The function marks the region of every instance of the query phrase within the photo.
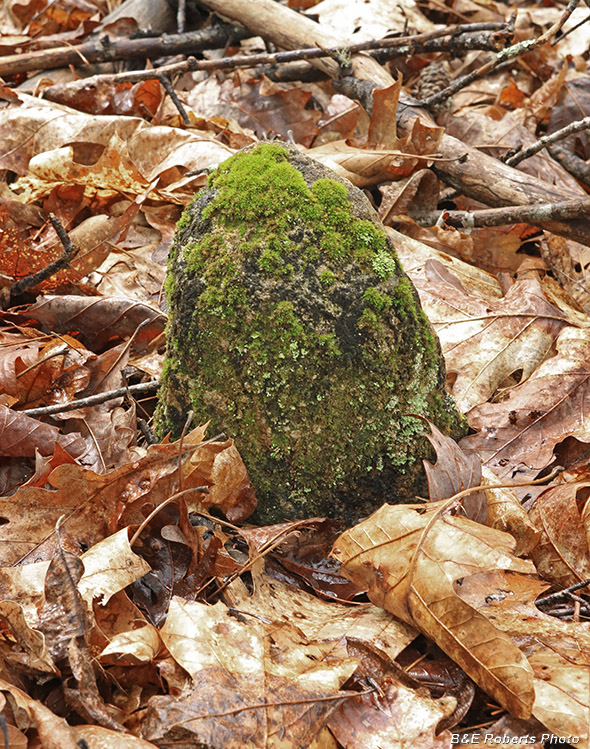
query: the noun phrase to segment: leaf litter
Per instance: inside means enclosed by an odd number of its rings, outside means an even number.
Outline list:
[[[4,170],[0,189],[0,471],[1,709],[11,747],[146,747],[162,746],[255,747],[449,747],[454,734],[475,741],[468,728],[481,723],[500,737],[548,733],[590,747],[588,588],[590,574],[587,382],[589,293],[584,282],[590,259],[586,245],[524,224],[468,230],[419,225],[412,217],[436,206],[442,190],[432,171],[443,130],[500,158],[507,148],[536,141],[535,123],[548,116],[551,131],[588,112],[588,78],[583,74],[585,27],[565,36],[557,52],[546,44],[520,64],[463,87],[436,124],[418,123],[401,138],[393,125],[403,81],[376,91],[371,114],[324,82],[276,82],[255,70],[181,77],[177,86],[187,109],[187,126],[156,82],[63,86],[49,77],[33,95],[13,80],[1,86],[0,164]],[[27,416],[26,409],[62,404],[160,375],[166,319],[161,293],[166,259],[180,211],[219,163],[245,144],[276,137],[291,140],[371,194],[443,345],[450,389],[474,432],[458,445],[431,428],[436,463],[425,463],[430,497],[416,505],[385,506],[350,530],[315,517],[265,528],[241,527],[257,501],[232,436],[210,438],[202,425],[174,444],[138,440],[138,423],[149,421],[154,403],[123,397],[46,416]],[[4,55],[84,39],[107,11],[106,3],[7,1],[0,11]],[[328,0],[304,4],[320,23],[353,40],[436,29],[435,14],[408,6]],[[34,286],[34,293],[10,303],[10,286],[61,256],[62,247],[46,213],[56,214],[78,249],[72,265]],[[522,163],[522,169],[570,194],[586,195],[579,182],[543,151]],[[536,35],[558,19],[560,8],[520,8],[518,33]],[[469,20],[502,21],[506,9],[465,2],[461,12]],[[430,58],[418,51],[400,69],[411,86]],[[587,159],[587,137],[570,136],[569,147]],[[548,593],[578,586],[569,597],[554,603]],[[472,200],[457,195],[457,209],[479,208]],[[263,50],[261,39],[243,41],[243,50]],[[481,694],[505,711],[499,721]],[[476,64],[476,50],[463,52],[465,65]],[[576,66],[561,65],[568,53]]]

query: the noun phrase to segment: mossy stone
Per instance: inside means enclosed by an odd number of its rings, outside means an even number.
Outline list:
[[[270,523],[288,518],[328,515],[350,523],[378,508],[383,502],[408,501],[423,485],[422,458],[431,455],[424,433],[424,423],[412,414],[424,415],[445,432],[457,437],[465,433],[465,423],[444,388],[445,370],[438,340],[421,308],[415,289],[400,265],[394,249],[364,193],[327,168],[286,145],[264,144],[242,150],[220,165],[181,218],[170,256],[166,288],[169,311],[168,346],[156,419],[158,433],[179,436],[190,408],[199,423],[211,419],[211,434],[223,432],[235,439],[259,498],[256,521]]]

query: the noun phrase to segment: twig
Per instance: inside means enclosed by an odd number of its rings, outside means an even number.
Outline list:
[[[491,35],[484,32],[470,32],[432,40],[414,42],[403,48],[369,50],[368,54],[381,63],[385,62],[399,56],[408,56],[412,54],[448,51],[456,53],[470,50],[497,51],[501,48],[499,41],[500,35],[496,33]]]
[[[590,128],[590,116],[573,122],[549,135],[540,137],[536,142],[523,149],[517,153],[503,160],[506,164],[513,167],[550,145],[565,138],[570,135]]]
[[[59,220],[55,215],[50,213],[49,220],[56,232],[64,249],[63,254],[57,259],[53,261],[36,273],[30,274],[21,279],[10,286],[10,297],[17,297],[29,289],[48,279],[59,271],[70,267],[70,261],[75,257],[79,250],[71,241],[63,226]]]
[[[186,0],[178,0],[177,19],[177,28],[178,34],[183,34],[185,30],[186,18]]]
[[[139,526],[129,541],[129,546],[133,547],[140,535],[151,520],[163,509],[169,504],[184,496],[185,494],[193,492],[198,492],[202,494],[208,493],[208,487],[204,485],[203,486],[193,487],[184,490],[180,489],[161,503],[155,507]],[[182,469],[182,465],[180,462],[179,467],[179,476]]]
[[[590,16],[584,17],[584,19],[573,26],[566,31],[558,38],[553,39],[550,46],[555,46],[564,40],[565,38],[590,20]]]
[[[489,73],[503,64],[544,44],[556,35],[581,0],[571,0],[559,20],[538,38],[523,40],[503,49],[491,60],[476,70],[455,80],[447,87],[441,91],[420,101],[421,105],[428,108],[441,103],[458,91],[465,87],[475,80]],[[510,23],[514,24],[516,16],[512,16]]]
[[[145,440],[148,445],[155,444],[156,441],[155,436],[152,430],[144,419],[138,417],[137,424],[138,428]]]
[[[558,143],[554,143],[548,147],[549,154],[566,170],[579,181],[590,187],[590,165],[575,154],[562,146]]]
[[[222,47],[231,39],[243,39],[253,35],[250,31],[227,24],[221,24],[202,30],[176,35],[165,35],[155,38],[121,39],[111,39],[107,34],[83,44],[4,56],[0,60],[0,77],[37,70],[53,69],[69,65],[78,66],[93,63],[128,59],[136,57],[149,58],[179,54],[193,54],[201,50]]]
[[[337,56],[344,50],[338,47],[325,48],[316,46],[307,48],[271,53],[267,52],[253,55],[240,55],[209,60],[198,60],[191,56],[185,61],[162,66],[156,71],[136,71],[100,76],[100,80],[115,80],[120,83],[133,83],[148,79],[157,78],[159,73],[170,76],[186,72],[221,70],[244,68]],[[346,52],[351,54],[362,51],[375,50],[397,49],[400,55],[406,55],[412,52],[414,46],[427,43],[435,40],[454,36],[463,33],[463,29],[468,29],[469,33],[491,30],[504,31],[507,24],[493,23],[458,25],[419,35],[393,38],[376,39],[357,43],[346,48]],[[91,84],[97,76],[84,79],[80,83]],[[45,90],[46,97],[52,87]],[[0,60],[0,76],[2,73],[2,64]]]
[[[420,214],[411,217],[421,226],[431,226],[441,222],[451,227],[462,228],[489,227],[520,223],[536,224],[546,221],[563,221],[590,217],[590,199],[582,199],[575,201],[571,200],[553,203],[543,203],[521,206],[511,206],[500,208],[469,211],[451,210],[433,211],[426,214]]]
[[[590,585],[590,578],[565,589],[536,600],[534,605],[548,605],[558,601],[570,593],[582,588]]]
[[[463,33],[447,38],[434,39],[429,41],[412,43],[412,49],[411,54],[423,54],[449,51],[456,53],[472,50],[491,51],[495,52],[499,49],[498,34],[490,35],[484,32],[476,33]],[[256,71],[257,74],[263,74],[278,82],[288,82],[295,81],[312,82],[325,79],[328,75],[309,64],[304,60],[288,63],[282,63],[263,66]],[[410,46],[409,43],[406,47],[381,49],[370,49],[365,52],[380,64],[410,54],[408,50]]]
[[[160,71],[157,72],[155,77],[159,80],[177,109],[182,119],[184,124],[188,126],[191,123],[186,110],[180,101],[176,93],[168,76]]]
[[[30,417],[36,417],[50,415],[69,411],[84,407],[97,405],[107,401],[122,397],[129,393],[145,395],[156,392],[159,385],[159,380],[152,380],[145,383],[141,383],[119,388],[83,398],[71,401],[65,404],[59,404],[20,411],[19,413],[24,414]]]

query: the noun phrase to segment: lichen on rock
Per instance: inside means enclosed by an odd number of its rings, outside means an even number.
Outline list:
[[[411,498],[421,475],[421,459],[429,454],[423,423],[411,414],[425,415],[443,431],[458,436],[464,432],[464,423],[444,389],[444,364],[436,337],[380,223],[364,194],[323,166],[289,147],[264,143],[237,153],[221,165],[182,216],[170,257],[166,288],[169,310],[168,347],[156,420],[159,433],[179,435],[190,408],[198,421],[212,420],[211,430],[233,436],[249,472],[259,500],[257,519],[263,522],[325,514],[352,522],[385,502]]]

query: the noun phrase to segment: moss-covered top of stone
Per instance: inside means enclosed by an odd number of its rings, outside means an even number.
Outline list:
[[[352,253],[368,272],[372,262],[383,280],[400,270],[396,260],[387,252],[385,233],[370,221],[353,217],[347,189],[342,183],[326,178],[317,179],[310,188],[301,173],[290,164],[288,150],[281,145],[267,144],[258,146],[249,154],[237,154],[226,161],[209,177],[208,186],[217,191],[216,196],[203,211],[203,220],[217,216],[226,229],[240,229],[245,232],[244,239],[256,246],[264,245],[270,251],[257,262],[261,270],[271,275],[284,272],[283,263],[278,255],[297,248],[305,250],[308,263],[315,263],[323,252],[332,262],[342,259],[341,266],[350,260]],[[289,239],[289,233],[303,224],[306,228],[305,236]]]

